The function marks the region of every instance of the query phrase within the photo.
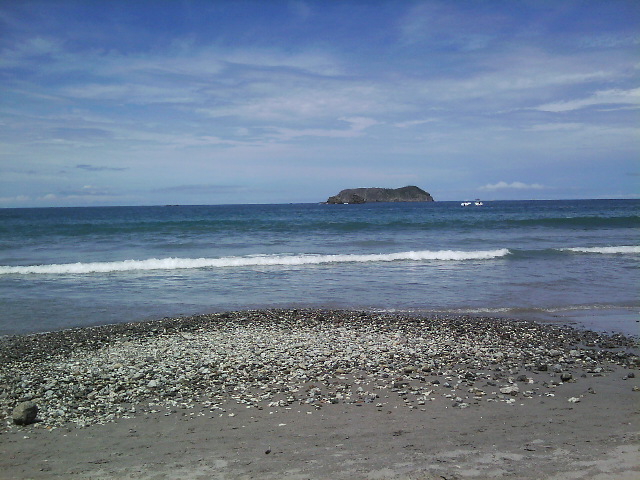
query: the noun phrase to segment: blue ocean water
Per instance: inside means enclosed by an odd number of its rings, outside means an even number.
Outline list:
[[[235,309],[323,307],[395,311],[446,312],[506,316],[584,325],[600,330],[637,334],[639,314],[640,200],[573,200],[569,201],[499,201],[465,207],[456,202],[331,205],[316,204],[0,209],[0,335],[54,330],[69,327],[123,322]]]

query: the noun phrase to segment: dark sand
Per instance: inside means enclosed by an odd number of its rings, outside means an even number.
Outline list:
[[[576,375],[574,381],[549,387],[544,394],[528,398],[494,395],[495,401],[487,401],[499,387],[485,387],[489,395],[460,409],[440,393],[421,406],[389,390],[380,390],[378,403],[345,403],[316,405],[296,404],[280,407],[249,408],[230,400],[215,410],[197,403],[191,408],[152,406],[138,408],[135,417],[83,428],[72,425],[48,430],[38,425],[15,427],[0,433],[0,478],[5,479],[307,479],[469,479],[498,478],[527,479],[640,479],[640,395],[638,378],[627,378],[633,368],[604,362],[605,373]],[[549,372],[528,372],[535,382]],[[355,380],[350,374],[339,376],[346,384]]]

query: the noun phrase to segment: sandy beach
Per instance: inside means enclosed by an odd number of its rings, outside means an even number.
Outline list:
[[[609,336],[567,327],[514,320],[464,317],[416,317],[366,312],[311,310],[266,310],[208,315],[5,338],[0,341],[0,416],[0,478],[155,479],[237,478],[344,479],[480,479],[484,478],[631,479],[640,478],[638,362],[636,340],[618,335]],[[25,426],[14,425],[12,409],[25,400],[38,404],[38,421]]]

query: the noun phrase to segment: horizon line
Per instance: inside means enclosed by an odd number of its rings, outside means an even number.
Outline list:
[[[56,206],[52,205],[46,206],[0,206],[0,210],[23,209],[69,208],[117,208],[140,207],[192,207],[221,206],[280,205],[329,205],[324,201],[318,201],[314,202],[280,202],[274,203],[270,202],[260,203],[222,203],[200,204],[125,204],[103,205],[72,205]],[[640,200],[640,196],[632,198],[603,197],[593,198],[574,198],[552,199],[507,199],[481,200],[484,202],[538,202],[561,201],[631,201],[636,201]],[[358,205],[375,204],[399,204],[403,203],[414,204],[453,203],[458,203],[462,201],[470,201],[469,200],[442,200],[406,202],[367,202]]]

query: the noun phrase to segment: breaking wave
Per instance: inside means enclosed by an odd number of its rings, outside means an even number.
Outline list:
[[[606,247],[576,247],[560,249],[563,251],[567,251],[579,253],[590,253],[613,254],[636,254],[640,253],[640,246],[610,246]]]
[[[445,261],[488,260],[508,255],[510,251],[505,249],[478,251],[456,251],[452,250],[432,251],[413,251],[384,254],[348,254],[326,255],[305,254],[297,255],[274,255],[235,257],[207,258],[172,258],[102,262],[21,266],[0,266],[0,274],[71,274],[102,273],[132,271],[190,269],[233,267],[270,266],[287,266],[342,263],[387,262],[398,261]]]

